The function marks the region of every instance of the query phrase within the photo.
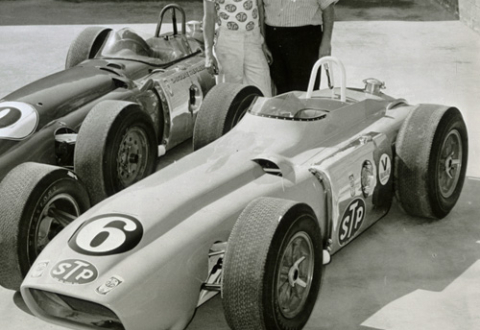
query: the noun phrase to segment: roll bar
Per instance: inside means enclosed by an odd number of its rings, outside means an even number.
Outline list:
[[[329,81],[329,87],[332,91],[332,100],[334,97],[333,80],[333,76],[330,71],[329,67],[334,63],[339,67],[341,73],[340,90],[340,100],[345,103],[346,99],[346,74],[345,69],[343,64],[340,60],[335,57],[331,56],[327,56],[319,59],[313,66],[307,90],[306,98],[311,98],[316,78],[320,67],[324,66],[327,73],[327,77]]]
[[[182,18],[181,27],[182,29],[181,34],[186,34],[186,24],[185,13],[183,9],[183,8],[176,4],[169,4],[162,9],[159,15],[159,21],[156,28],[155,37],[159,37],[161,29],[163,23],[163,19],[164,15],[168,10],[172,10],[172,12],[173,35],[174,35],[178,34],[177,25],[176,14],[176,10],[179,10],[181,14]]]

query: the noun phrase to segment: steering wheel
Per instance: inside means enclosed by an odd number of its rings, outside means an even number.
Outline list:
[[[314,65],[312,69],[308,87],[307,90],[306,98],[311,98],[317,75],[321,66],[324,66],[327,74],[328,81],[329,87],[332,91],[332,99],[336,98],[335,97],[334,91],[333,76],[330,71],[330,67],[335,63],[339,68],[341,73],[340,90],[340,100],[345,103],[346,99],[346,76],[345,69],[342,62],[338,59],[332,56],[327,56],[319,59]]]
[[[156,28],[155,36],[157,39],[160,35],[161,28],[163,23],[164,14],[169,10],[171,10],[172,11],[171,16],[173,27],[173,36],[177,35],[178,33],[177,27],[176,10],[180,12],[182,17],[181,26],[182,29],[181,34],[185,34],[186,32],[186,26],[185,13],[183,9],[179,5],[175,4],[169,4],[162,9],[159,15],[159,21]]]

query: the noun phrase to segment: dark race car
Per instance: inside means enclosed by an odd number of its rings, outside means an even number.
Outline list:
[[[215,84],[214,76],[205,70],[201,31],[196,28],[187,33],[184,11],[177,5],[169,5],[161,11],[154,36],[146,40],[128,28],[117,31],[103,27],[88,27],[75,38],[68,51],[65,69],[23,87],[0,99],[0,179],[4,179],[0,187],[1,200],[9,204],[9,209],[15,212],[21,210],[19,226],[26,230],[12,229],[11,218],[1,220],[1,258],[5,250],[17,248],[20,252],[21,273],[25,274],[38,253],[58,231],[94,204],[149,175],[155,170],[157,157],[191,137],[197,113],[205,95]],[[32,162],[62,166],[54,168],[44,167],[51,180],[44,181],[32,172]],[[165,14],[171,12],[174,32],[161,34]],[[43,193],[20,203],[22,194],[47,185]],[[177,27],[176,13],[181,12],[181,28]],[[20,283],[17,278],[15,288]]]

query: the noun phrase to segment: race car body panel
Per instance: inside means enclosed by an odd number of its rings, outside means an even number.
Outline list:
[[[309,102],[309,110],[299,118],[291,114],[273,115],[272,109],[283,109],[276,106],[268,107],[268,101],[293,104],[304,97],[304,93],[295,93],[271,99],[259,98],[239,124],[223,137],[157,173],[95,206],[62,231],[44,250],[25,279],[21,291],[29,308],[37,315],[52,322],[80,329],[124,328],[129,329],[182,329],[187,325],[197,305],[200,290],[208,274],[209,249],[217,242],[226,242],[238,216],[250,201],[263,196],[280,198],[305,203],[313,209],[320,225],[325,246],[336,252],[386,213],[393,197],[391,164],[394,140],[402,121],[414,107],[406,105],[391,107],[393,97],[379,97],[355,90],[348,90],[347,100],[343,102],[325,97],[324,92],[315,93]],[[95,308],[87,308],[95,302]]]
[[[23,162],[30,161],[66,166],[73,166],[59,161],[55,146],[56,133],[59,128],[65,128],[74,133],[78,131],[84,119],[93,107],[104,100],[124,100],[136,103],[151,116],[158,136],[159,143],[169,149],[191,137],[196,114],[205,94],[215,83],[214,77],[205,70],[203,56],[199,51],[193,52],[188,48],[170,61],[161,61],[158,57],[176,50],[167,48],[163,50],[156,50],[155,57],[140,56],[136,54],[127,53],[130,46],[123,40],[118,40],[119,33],[110,30],[104,49],[95,56],[61,72],[55,73],[25,86],[0,99],[0,180],[12,169]],[[123,29],[126,35],[138,41],[145,41],[129,29]],[[194,43],[189,36],[181,35],[182,40],[189,40]],[[163,40],[163,36],[151,39]]]

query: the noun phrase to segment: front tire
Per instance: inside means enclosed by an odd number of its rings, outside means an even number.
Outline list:
[[[226,320],[230,327],[235,330],[246,329],[270,329],[289,330],[302,329],[311,314],[319,291],[322,269],[322,241],[319,225],[314,213],[307,205],[271,198],[259,198],[248,205],[239,217],[230,235],[224,262],[222,294]]]
[[[74,40],[71,44],[68,51],[66,59],[65,68],[66,69],[73,67],[87,59],[93,58],[100,49],[107,36],[111,29],[107,28],[92,26],[94,27],[88,27],[81,32]]]
[[[39,254],[52,238],[67,225],[90,207],[90,203],[86,189],[73,173],[66,169],[49,165],[34,163],[24,163],[13,169],[0,183],[0,192],[2,197],[0,203],[0,284],[7,289],[18,290],[28,271]]]
[[[459,110],[455,108],[443,109],[436,106],[424,106],[414,110],[407,118],[400,129],[397,139],[396,148],[397,155],[395,161],[396,195],[403,209],[411,215],[437,219],[445,217],[455,205],[461,193],[465,177],[468,157],[468,139],[466,125]]]
[[[74,165],[75,171],[85,184],[89,193],[92,203],[95,204],[133,184],[151,174],[155,169],[157,154],[157,143],[156,134],[153,122],[149,115],[143,111],[136,103],[121,101],[103,101],[95,106],[89,113],[82,124],[77,139],[74,157]]]
[[[214,141],[228,132],[242,119],[255,97],[264,95],[256,86],[248,86],[231,83],[223,83],[215,86],[209,91],[201,105],[199,112],[196,119],[193,135],[193,149],[197,150]]]

